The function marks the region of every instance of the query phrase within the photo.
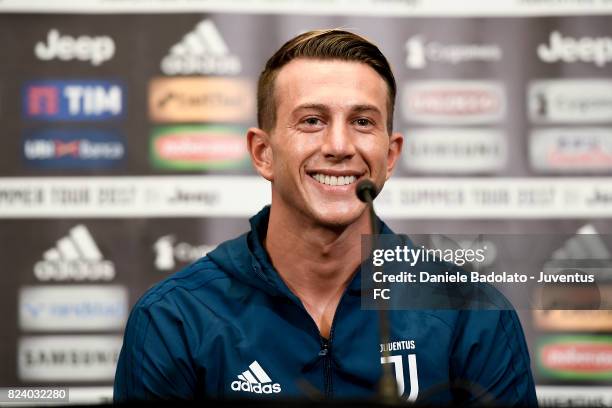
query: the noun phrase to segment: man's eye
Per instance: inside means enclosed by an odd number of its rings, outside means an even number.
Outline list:
[[[372,125],[372,123],[369,119],[363,118],[358,118],[360,119],[356,119],[355,122],[358,126],[362,127],[366,127]]]
[[[304,121],[304,123],[310,126],[315,126],[320,124],[321,123],[320,119],[319,119],[315,117],[309,117],[311,118],[306,118]]]

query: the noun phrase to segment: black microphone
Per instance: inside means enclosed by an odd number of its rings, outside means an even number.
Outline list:
[[[376,249],[377,245],[378,226],[377,219],[373,204],[373,199],[377,196],[379,191],[373,181],[369,179],[364,179],[357,184],[356,189],[356,194],[359,199],[368,205],[370,217],[371,231],[371,242],[372,250]],[[379,395],[381,402],[390,405],[395,405],[399,403],[399,399],[396,381],[391,371],[391,365],[388,363],[382,365],[382,376],[379,383]],[[378,309],[379,318],[380,342],[385,345],[389,342],[390,334],[389,319],[386,311],[383,306]],[[390,355],[388,347],[384,347],[382,354],[387,363]]]
[[[364,179],[357,184],[356,188],[356,192],[357,196],[362,202],[369,203],[378,195],[378,190],[374,182],[369,179]]]
[[[356,187],[356,194],[360,201],[368,204],[370,214],[371,232],[373,239],[378,235],[378,226],[376,220],[377,219],[373,204],[373,200],[378,194],[378,190],[376,186],[372,180],[368,179],[364,179],[359,182]]]

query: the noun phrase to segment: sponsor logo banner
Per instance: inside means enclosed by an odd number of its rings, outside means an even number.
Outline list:
[[[534,326],[540,330],[553,331],[570,331],[593,332],[599,332],[612,331],[612,310],[533,310]],[[608,286],[606,290],[608,300],[611,296],[612,290],[612,286]],[[599,288],[601,291],[601,284]]]
[[[245,79],[213,78],[156,78],[152,79],[149,85],[149,113],[152,120],[158,122],[233,122],[248,121],[254,116],[255,104],[255,96],[252,83]]]
[[[531,165],[534,170],[545,172],[563,173],[580,172],[610,172],[612,168],[612,128],[557,128],[538,129],[531,131],[529,143],[529,153]]]
[[[259,176],[209,175],[184,175],[179,178],[171,176],[105,177],[84,178],[80,177],[47,177],[43,178],[15,177],[0,178],[0,219],[25,218],[51,218],[74,219],[90,218],[187,217],[250,217],[270,201],[269,182]],[[377,209],[382,217],[405,219],[433,218],[454,219],[522,219],[526,218],[549,219],[592,219],[596,217],[612,218],[612,181],[606,177],[574,177],[570,178],[546,177],[513,178],[443,177],[391,177],[377,199]]]
[[[429,40],[423,35],[416,35],[409,38],[405,43],[406,57],[405,61],[406,65],[409,69],[424,69],[431,62],[455,65],[467,62],[496,62],[501,60],[503,55],[501,47],[496,44],[464,44],[460,43],[454,44],[447,44],[433,40]]]
[[[608,217],[612,208],[612,184],[609,178],[602,177],[562,178],[507,178],[487,179],[472,177],[453,178],[429,177],[425,179],[413,178],[390,178],[377,200],[377,210],[382,217],[412,219],[416,218],[475,219],[507,219],[522,218],[555,219]]]
[[[179,178],[172,176],[102,177],[16,177],[0,178],[0,218],[63,218],[74,219],[108,217],[130,218],[149,217],[248,217],[256,213],[265,205],[270,204],[270,193],[268,181],[258,176],[230,176],[184,175]],[[106,280],[111,280],[115,269],[109,269],[100,274]],[[60,276],[64,276],[65,272],[58,271]],[[77,277],[82,274],[74,271]],[[55,272],[50,276],[56,276]]]
[[[119,81],[99,80],[40,80],[26,83],[22,89],[23,103],[23,118],[50,121],[84,121],[117,119],[124,115],[125,107],[125,87]]]
[[[504,169],[507,161],[507,144],[503,133],[497,130],[473,128],[428,128],[426,129],[412,129],[406,132],[406,147],[403,157],[405,168],[412,171],[435,174],[446,173],[460,174],[494,172]]]
[[[78,336],[41,336],[20,338],[18,346],[18,375],[20,380],[28,382],[45,381],[69,381],[73,382],[112,381],[114,377],[117,362],[122,343],[122,337],[113,335],[101,336],[84,335]]]
[[[235,55],[231,53],[223,37],[212,20],[204,19],[191,31],[186,34],[180,41],[171,47],[168,53],[161,62],[161,71],[167,75],[235,75],[240,73],[242,69],[241,60]]]
[[[557,123],[593,123],[612,122],[612,80],[602,79],[569,79],[567,80],[540,80],[530,82],[528,92],[528,102],[529,114],[531,121],[538,124]]]
[[[538,371],[542,377],[556,379],[576,381],[593,380],[607,380],[612,379],[612,336],[565,335],[557,336],[543,336],[538,339],[536,358]]]
[[[428,81],[407,83],[404,88],[403,107],[404,117],[408,121],[431,124],[477,124],[498,122],[504,118],[506,109],[506,99],[504,87],[501,83],[492,81],[452,81]]]
[[[560,31],[554,31],[550,33],[548,43],[539,44],[537,48],[537,54],[540,60],[547,63],[554,63],[558,62],[571,63],[581,62],[593,64],[598,67],[603,67],[612,60],[612,37],[586,37],[576,38],[568,35],[564,36]]]
[[[165,126],[155,128],[152,133],[150,143],[151,162],[154,167],[163,169],[186,170],[222,170],[246,167],[249,162],[249,157],[246,145],[246,129],[239,127],[211,125],[200,125],[186,126]]]
[[[53,28],[49,31],[45,42],[41,41],[37,43],[34,48],[34,52],[37,58],[44,61],[55,60],[67,61],[76,60],[92,63],[91,65],[97,66],[110,59],[114,56],[115,50],[115,44],[112,38],[108,36],[97,36],[93,37],[84,35],[75,38],[69,35],[62,35],[58,29]]]
[[[82,223],[71,229],[68,235],[58,240],[55,246],[46,251],[43,255],[43,260],[37,262],[34,266],[34,274],[37,279],[44,282],[53,281],[109,281],[115,278],[115,267],[113,262],[104,259],[102,254],[88,229]]]
[[[116,133],[110,130],[88,129],[43,129],[29,132],[23,141],[23,156],[28,166],[40,168],[73,169],[95,168],[99,169],[116,167],[122,163],[126,153],[126,147],[122,138]]]
[[[128,313],[128,297],[127,288],[120,286],[107,286],[80,285],[76,286],[33,286],[21,288],[19,298],[19,317],[20,325],[23,330],[40,331],[71,331],[120,330],[124,328]]]
[[[178,243],[175,236],[170,234],[159,237],[152,246],[155,252],[155,259],[154,264],[157,270],[168,271],[174,270],[177,266],[177,262],[184,265],[195,261],[204,256],[215,248],[217,245],[195,245],[182,241]]]
[[[540,385],[535,387],[539,407],[601,407],[612,406],[612,389],[609,387],[579,386],[570,386],[566,385],[560,386],[542,386]]]
[[[301,0],[282,1],[272,0],[236,0],[229,2],[225,0],[204,0],[200,1],[190,0],[147,0],[145,5],[142,0],[109,1],[105,0],[82,0],[77,3],[72,0],[56,0],[49,2],[14,0],[1,0],[0,11],[8,12],[63,13],[166,13],[170,14],[183,13],[247,13],[251,12],[261,14],[295,14],[298,10],[300,15],[341,15],[407,17],[480,17],[493,16],[502,17],[517,16],[596,15],[609,15],[612,11],[612,6],[604,2],[567,1],[559,2],[531,1],[518,2],[514,0],[507,0],[492,2],[488,0],[471,0],[458,2],[452,0],[430,1],[408,0],[362,0],[358,2],[350,2],[347,8],[347,0],[327,0],[323,1]]]

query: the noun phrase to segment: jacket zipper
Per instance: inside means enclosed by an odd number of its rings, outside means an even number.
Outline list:
[[[332,364],[331,349],[335,330],[336,320],[342,306],[344,300],[347,295],[348,287],[347,287],[341,297],[333,317],[328,339],[326,339],[321,336],[321,349],[318,355],[323,356],[324,362],[324,388],[325,398],[329,399],[333,398],[334,391],[333,386]]]
[[[330,399],[333,395],[332,373],[331,364],[331,358],[329,354],[329,345],[330,341],[327,339],[321,338],[322,341],[321,348],[319,355],[323,357],[324,371],[324,394],[326,399]]]
[[[341,297],[333,317],[330,329],[329,340],[322,337],[316,324],[303,305],[297,297],[288,297],[310,318],[315,330],[319,337],[321,342],[321,348],[319,352],[319,356],[323,357],[324,362],[324,394],[326,399],[331,399],[333,396],[333,387],[332,362],[330,352],[335,326],[337,316],[344,299],[347,295],[348,287],[346,287]],[[263,276],[258,266],[254,266],[255,271],[261,276]]]

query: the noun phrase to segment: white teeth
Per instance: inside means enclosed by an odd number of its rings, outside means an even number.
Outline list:
[[[354,176],[329,176],[318,173],[311,176],[320,183],[333,186],[342,186],[354,183],[357,177]]]

